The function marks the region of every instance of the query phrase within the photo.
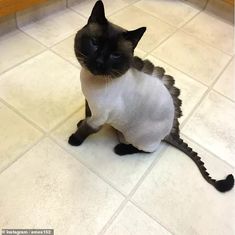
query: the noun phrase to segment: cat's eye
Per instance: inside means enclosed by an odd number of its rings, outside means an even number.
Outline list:
[[[98,40],[95,38],[91,38],[90,41],[91,45],[95,47],[99,46],[98,45]]]
[[[113,52],[110,56],[111,59],[119,59],[121,56],[121,54],[116,52],[114,54]]]

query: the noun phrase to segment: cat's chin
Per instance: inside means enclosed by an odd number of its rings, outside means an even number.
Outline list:
[[[92,69],[92,71],[86,68],[87,72],[91,74],[92,76],[93,77],[97,79],[101,79],[105,77],[107,77],[111,78],[111,75],[110,75],[106,73],[102,73],[97,71],[93,71]]]
[[[96,79],[101,79],[108,78],[115,79],[122,76],[122,75],[126,73],[126,71],[123,73],[113,74],[115,73],[104,73],[92,70],[85,66],[82,66],[82,67],[87,73],[91,75],[91,77],[95,78]]]

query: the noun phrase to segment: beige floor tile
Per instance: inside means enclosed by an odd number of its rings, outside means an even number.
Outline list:
[[[52,45],[61,41],[74,33],[83,26],[85,25],[85,20],[77,14],[74,12],[68,9],[66,9],[50,15],[49,16],[21,27],[22,30],[28,34],[42,43],[47,46],[52,46]]]
[[[12,105],[24,115],[46,130],[49,130],[73,112],[80,107],[83,97],[81,92],[79,75],[81,71],[61,58],[51,52],[47,51],[31,59],[17,67],[2,75],[0,81],[0,95],[4,100]]]
[[[0,201],[0,223],[2,228],[53,228],[56,234],[68,234],[73,235],[82,234],[93,235],[98,233],[115,211],[124,198],[114,190],[67,153],[58,146],[47,139],[41,142],[27,153],[18,161],[0,175],[0,192],[1,196]]]
[[[15,113],[0,102],[0,140],[0,171],[8,166],[22,153],[34,143],[43,135],[41,133],[20,117]]]
[[[74,34],[58,44],[53,47],[52,48],[53,52],[54,51],[61,56],[75,65],[79,67],[81,67],[77,60],[77,59],[74,52],[74,42],[75,34]]]
[[[130,6],[119,12],[111,17],[110,16],[110,21],[116,24],[129,30],[133,30],[143,26],[147,26],[147,29],[140,42],[139,43],[138,48],[147,52],[151,51],[154,48],[167,37],[174,32],[175,28],[165,23],[137,8],[133,6]]]
[[[32,39],[23,33],[17,30],[15,30],[1,37],[0,38],[0,73],[21,62],[45,49],[42,45]]]
[[[234,59],[233,59],[220,77],[216,84],[215,83],[214,89],[218,91],[222,94],[235,101],[235,74],[234,65],[235,67]]]
[[[140,58],[144,58],[145,57],[147,53],[142,50],[141,50],[137,48],[136,48],[134,52],[134,55],[140,57]]]
[[[84,0],[68,0],[68,4],[69,6],[80,14],[86,17],[87,18],[89,17],[94,6],[96,2],[96,0],[88,0],[90,1]],[[121,9],[136,1],[137,0],[111,0],[113,1],[107,0],[103,0],[105,11],[106,16],[108,16]]]
[[[182,101],[182,107],[183,115],[180,119],[180,122],[184,121],[185,119],[194,108],[195,106],[199,101],[200,100],[207,89],[207,87],[198,82],[181,72],[173,68],[169,65],[161,61],[150,55],[151,56],[147,56],[147,59],[154,63],[155,66],[159,66],[164,68],[166,72],[166,74],[173,76],[175,79],[175,85],[181,90],[181,94],[180,97]]]
[[[235,205],[234,200],[235,194],[235,190],[225,193],[220,193],[205,181],[194,163],[186,155],[172,147],[168,147],[167,151],[160,157],[160,159],[135,194],[133,199],[142,209],[150,214],[160,223],[174,234],[186,235],[193,234],[211,234],[215,235],[228,234],[235,234],[234,222],[235,218]],[[212,176],[221,179],[233,171],[232,167],[215,157],[208,154],[202,157],[208,167]]]
[[[66,0],[51,0],[49,1],[45,1],[39,4],[33,5],[33,6],[17,12],[16,14],[17,24],[20,27],[30,23],[33,22],[37,21],[45,17],[58,11],[63,10],[66,8]]]
[[[117,136],[111,128],[106,127],[96,134],[90,136],[82,145],[78,147],[74,147],[70,146],[67,142],[69,137],[76,129],[76,123],[84,117],[84,110],[82,109],[77,113],[70,118],[65,124],[57,129],[53,134],[54,138],[81,161],[88,165],[95,171],[110,182],[123,193],[128,194],[133,188],[145,171],[161,151],[162,145],[156,153],[152,154],[138,154],[121,157],[115,154],[113,151],[114,146],[118,143]]]
[[[183,27],[183,30],[204,41],[210,44],[223,51],[232,55],[233,53],[233,37],[234,33],[233,26],[230,24],[222,21],[218,18],[207,13],[203,12],[202,12],[191,21]]]
[[[188,121],[182,130],[184,134],[209,150],[222,159],[235,166],[235,160],[234,156],[235,148],[235,128],[234,124],[235,116],[235,104],[229,100],[225,98],[214,92],[210,92],[201,105],[197,109],[193,115]]]
[[[134,5],[136,6],[142,10],[159,18],[167,22],[172,25],[177,26],[175,27],[180,27],[189,20],[196,14],[200,11],[199,10],[188,5],[178,0],[171,1],[161,0],[142,0],[138,2]]]
[[[163,235],[170,235],[170,233],[155,221],[144,213],[139,209],[129,202],[118,216],[111,226],[109,228],[105,234],[106,235],[122,235],[120,234],[127,235],[158,235],[156,234]]]
[[[182,32],[178,32],[170,38],[159,47],[153,51],[153,55],[165,61],[171,65],[190,75],[194,78],[198,80],[207,85],[211,84],[225,66],[231,57],[203,43],[197,39]]]

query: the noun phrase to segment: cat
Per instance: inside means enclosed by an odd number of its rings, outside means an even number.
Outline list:
[[[234,178],[232,174],[228,175],[224,180],[216,180],[211,178],[199,156],[180,137],[178,119],[182,116],[180,94],[180,90],[174,86],[174,77],[165,74],[165,69],[153,65],[150,61],[142,59],[134,55],[134,50],[146,30],[146,27],[141,27],[135,30],[129,31],[109,22],[105,16],[104,6],[102,1],[97,1],[94,6],[87,23],[75,36],[74,45],[75,54],[82,67],[80,76],[82,89],[84,95],[86,99],[85,103],[86,109],[85,114],[86,118],[77,124],[77,131],[70,136],[68,142],[74,146],[79,146],[90,135],[99,131],[104,124],[108,124],[116,130],[119,138],[120,143],[114,147],[114,152],[119,155],[123,155],[137,153],[149,153],[154,152],[158,147],[162,140],[182,151],[190,157],[196,164],[205,180],[221,192],[226,192],[233,188],[234,182]]]

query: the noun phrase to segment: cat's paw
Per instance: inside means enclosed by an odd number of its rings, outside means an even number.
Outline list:
[[[145,152],[141,150],[140,150],[133,146],[134,145],[121,143],[117,145],[114,148],[114,152],[119,155],[121,156],[129,154],[142,153],[148,153],[146,152]]]
[[[73,133],[69,138],[68,143],[73,146],[78,146],[82,144],[83,140],[75,135]]]
[[[78,129],[79,127],[82,123],[84,120],[83,118],[82,120],[80,120],[77,124]]]
[[[127,155],[128,153],[126,150],[126,145],[121,143],[117,145],[114,147],[114,151],[117,155],[124,156],[122,155]]]

